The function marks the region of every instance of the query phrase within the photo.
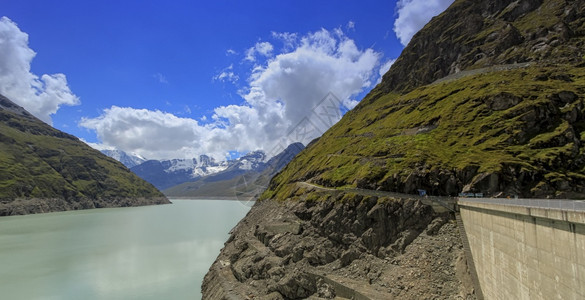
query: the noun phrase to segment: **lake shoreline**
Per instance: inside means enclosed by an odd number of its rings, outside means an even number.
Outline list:
[[[166,196],[164,197],[157,197],[109,198],[92,199],[90,198],[68,199],[58,198],[21,198],[0,204],[0,217],[48,213],[66,211],[73,211],[104,208],[131,207],[148,206],[153,205],[172,204]]]
[[[172,201],[173,199],[182,200],[210,200],[231,201],[250,202],[254,202],[257,200],[253,200],[256,198],[243,199],[239,199],[234,197],[233,198],[227,197],[208,197],[210,196],[202,197],[196,197],[198,196],[192,197],[171,196],[167,196],[168,199]]]

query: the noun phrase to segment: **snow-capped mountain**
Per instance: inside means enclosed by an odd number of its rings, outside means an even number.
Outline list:
[[[228,164],[230,164],[229,169],[250,170],[257,170],[263,168],[267,160],[267,155],[261,150],[257,151],[251,152],[235,160],[228,161]]]
[[[260,151],[250,153],[242,157],[224,171],[195,179],[172,187],[163,191],[168,197],[186,197],[205,198],[240,199],[238,200],[252,198],[261,193],[268,184],[273,176],[277,173],[301,151],[304,149],[304,145],[300,143],[293,143],[286,148],[282,152],[266,161],[266,154]]]
[[[123,151],[119,150],[101,150],[102,153],[110,157],[119,161],[126,166],[126,167],[131,168],[144,162],[148,160],[138,155],[133,154],[129,154]]]
[[[199,158],[185,159],[157,160],[150,160],[130,168],[134,173],[152,184],[161,190],[186,182],[195,180],[198,178],[220,173],[229,176],[235,176],[250,170],[259,170],[265,167],[267,156],[263,151],[253,151],[237,159],[217,162],[211,157],[202,154]]]

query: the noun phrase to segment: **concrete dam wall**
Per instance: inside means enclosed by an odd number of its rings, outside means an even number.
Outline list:
[[[585,299],[585,201],[550,200],[470,199],[463,198],[458,201],[462,219],[484,299]]]

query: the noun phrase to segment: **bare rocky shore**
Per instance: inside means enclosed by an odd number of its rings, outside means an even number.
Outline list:
[[[248,214],[231,232],[231,236],[207,274],[202,285],[203,299],[426,299],[475,299],[474,292],[457,226],[452,213],[434,211],[432,207],[424,204],[417,199],[365,196],[352,193],[339,193],[332,195],[322,195],[316,200],[300,199],[282,202],[271,200],[258,201]]]
[[[148,198],[142,197],[140,198],[123,198],[95,199],[83,198],[79,199],[47,198],[17,199],[4,203],[0,201],[0,216],[22,215],[43,213],[61,211],[77,210],[98,208],[117,207],[144,206],[147,205],[170,204],[171,202],[165,197],[152,197]]]

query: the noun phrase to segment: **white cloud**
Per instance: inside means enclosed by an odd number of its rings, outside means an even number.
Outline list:
[[[232,49],[228,49],[227,51],[226,49],[226,56],[235,55],[236,55],[239,53],[237,52],[236,51]]]
[[[56,113],[61,105],[77,105],[80,103],[79,98],[72,93],[67,83],[66,75],[58,73],[50,75],[46,74],[39,76],[31,72],[31,63],[36,54],[33,50],[28,47],[28,35],[20,30],[16,24],[6,17],[1,17],[0,22],[0,93],[22,106],[31,113],[48,124],[52,124],[51,115]]]
[[[255,61],[256,59],[256,54],[260,54],[266,57],[272,56],[272,52],[274,48],[272,44],[268,42],[259,42],[254,45],[256,46],[250,48],[246,51],[246,55],[245,59],[251,61]]]
[[[347,24],[346,26],[348,30],[355,30],[355,22],[350,20]]]
[[[112,107],[106,110],[97,118],[84,118],[79,125],[95,131],[103,144],[151,158],[166,158],[193,157],[200,154],[207,154],[223,159],[226,152],[233,150],[244,151],[263,149],[269,153],[278,142],[285,138],[287,143],[298,141],[306,143],[320,134],[340,118],[339,110],[341,105],[352,108],[359,102],[351,99],[377,80],[381,54],[371,49],[359,49],[351,39],[323,29],[299,38],[298,45],[293,49],[279,53],[261,62],[258,57],[245,86],[240,92],[246,103],[216,107],[211,118],[201,118],[206,124],[200,124],[195,119],[181,118],[165,112],[131,108]],[[303,136],[297,124],[313,126],[313,135]],[[231,65],[215,76],[216,80],[227,80],[230,75],[221,76],[234,71]],[[327,106],[332,109],[333,114],[325,115],[321,109]],[[335,97],[337,102],[326,102]],[[253,49],[262,49],[256,44]]]
[[[349,110],[353,109],[359,102],[359,101],[351,99],[347,98],[349,99],[344,99],[342,103],[345,108]]]
[[[233,64],[231,64],[231,65],[225,68],[219,73],[213,77],[213,80],[225,82],[226,81],[228,81],[235,84],[239,79],[238,75],[234,73],[233,68]]]
[[[441,13],[452,4],[454,0],[399,0],[397,3],[397,12],[398,16],[395,21],[394,26],[394,30],[401,43],[405,46],[407,45],[414,34],[424,27],[425,24],[429,22],[431,18]]]
[[[108,146],[100,143],[97,143],[89,142],[82,138],[79,139],[91,147],[95,149],[100,151],[105,150],[116,150],[116,148],[112,146]]]
[[[168,81],[164,75],[160,73],[157,73],[153,75],[154,78],[158,80],[158,82],[164,84],[168,84]]]
[[[278,55],[264,66],[253,73],[250,79],[250,90],[244,96],[247,102],[253,105],[267,102],[280,101],[284,103],[285,120],[299,120],[311,113],[311,109],[330,91],[340,99],[344,100],[370,86],[370,79],[373,69],[378,62],[380,55],[371,49],[359,50],[353,41],[345,37],[337,38],[327,30],[323,29],[301,38],[301,45],[294,51]]]
[[[382,77],[390,68],[396,60],[394,59],[390,59],[384,63],[380,66],[379,72],[379,76]]]
[[[187,118],[181,118],[166,112],[114,106],[104,110],[102,115],[94,119],[84,118],[79,122],[81,126],[96,131],[98,139],[103,142],[100,147],[112,147],[129,152],[135,152],[146,157],[182,157],[194,153],[182,153],[194,150],[201,137],[201,128],[195,120]]]
[[[273,32],[275,31],[271,32],[273,38],[281,41],[284,45],[284,49],[285,51],[289,51],[293,49],[297,46],[298,38],[298,34],[296,33],[282,32]]]
[[[258,53],[268,57],[269,55],[270,57],[272,50],[273,52],[273,45],[268,42],[260,42],[262,43],[257,43],[255,47]]]

